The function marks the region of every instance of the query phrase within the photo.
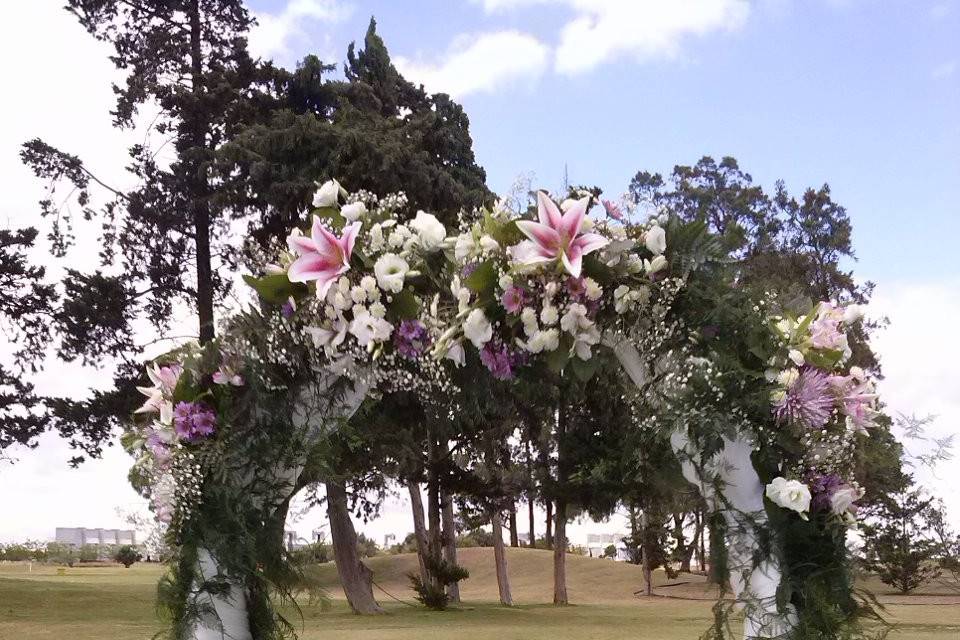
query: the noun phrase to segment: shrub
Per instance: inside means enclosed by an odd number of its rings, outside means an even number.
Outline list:
[[[79,554],[77,549],[72,545],[56,542],[51,542],[46,547],[46,561],[54,564],[70,566],[71,568],[79,559]]]
[[[114,560],[128,568],[133,564],[141,559],[141,554],[136,548],[130,545],[123,545],[117,549],[114,555]]]
[[[317,542],[305,545],[294,550],[290,554],[291,560],[295,565],[302,566],[313,564],[320,564],[328,562],[332,559],[331,547],[325,542]]]
[[[449,596],[446,591],[447,586],[470,577],[467,569],[442,559],[438,560],[427,557],[426,563],[427,569],[433,579],[425,583],[420,576],[412,573],[408,574],[412,587],[416,593],[416,599],[428,608],[435,610],[445,610],[449,603]]]

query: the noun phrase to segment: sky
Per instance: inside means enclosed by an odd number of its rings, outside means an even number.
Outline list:
[[[249,39],[254,53],[289,67],[309,52],[340,64],[350,41],[361,41],[372,15],[400,71],[431,91],[451,93],[470,116],[474,150],[493,190],[506,191],[519,174],[532,173],[534,185],[558,188],[566,170],[572,183],[599,184],[609,195],[621,194],[637,170],[669,172],[675,164],[694,164],[702,155],[731,156],[765,188],[782,179],[793,194],[826,183],[851,216],[857,262],[850,265],[859,280],[877,283],[869,315],[891,321],[875,338],[885,377],[880,392],[892,412],[937,416],[930,433],[944,437],[960,426],[960,346],[955,325],[960,313],[960,267],[956,259],[960,214],[960,0],[441,0],[364,2],[359,0],[250,0],[259,22]],[[43,186],[18,162],[18,144],[37,135],[82,157],[120,187],[130,183],[123,170],[126,144],[144,137],[143,131],[121,132],[110,128],[111,82],[120,79],[107,60],[109,48],[89,37],[56,0],[33,0],[0,8],[0,58],[23,62],[6,70],[7,86],[17,88],[15,99],[6,99],[0,133],[0,224],[13,228],[36,223]],[[144,508],[124,479],[131,460],[116,446],[78,470],[66,468],[71,452],[55,435],[47,435],[37,450],[13,452],[17,464],[0,464],[0,541],[51,538],[56,526],[118,526],[117,506],[130,511]],[[960,463],[950,460],[935,471],[917,470],[920,478],[945,500],[960,529]],[[47,370],[37,382],[41,392],[80,393],[100,379],[95,370],[58,366]],[[410,531],[408,505],[396,497],[379,520],[357,526],[376,539]],[[325,520],[317,509],[290,525],[304,536]],[[577,543],[588,531],[623,527],[616,521],[602,526],[587,522],[572,526],[571,539]],[[92,247],[90,230],[80,229],[79,242]],[[50,263],[55,278],[64,265]]]

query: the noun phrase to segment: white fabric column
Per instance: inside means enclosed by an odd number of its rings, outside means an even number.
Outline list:
[[[732,440],[724,439],[724,449],[712,460],[702,461],[697,451],[692,450],[686,431],[676,431],[671,436],[671,444],[681,462],[683,474],[688,481],[697,486],[712,510],[722,510],[727,526],[726,538],[731,587],[735,597],[744,614],[744,638],[748,640],[778,638],[788,633],[796,625],[796,617],[792,608],[785,613],[777,612],[776,595],[782,573],[776,558],[768,558],[753,567],[753,554],[757,547],[754,526],[768,523],[764,507],[764,487],[752,464],[750,443],[742,436]],[[649,380],[645,364],[634,346],[625,340],[613,345],[614,351],[632,381],[640,388]],[[720,481],[721,497],[715,494],[714,477]],[[704,467],[710,477],[702,478],[697,466]]]
[[[253,640],[249,622],[245,590],[242,584],[227,577],[231,585],[227,595],[200,594],[197,600],[205,600],[214,609],[201,615],[192,629],[191,640]],[[345,390],[343,395],[329,411],[319,414],[314,412],[314,403],[302,402],[297,404],[293,418],[295,427],[305,429],[308,444],[316,439],[336,421],[349,419],[359,409],[369,390],[368,386],[356,381],[352,387]],[[215,577],[220,570],[217,560],[207,549],[200,548],[198,552],[198,567],[201,578],[206,580]],[[277,469],[278,477],[285,477],[288,481],[289,491],[293,491],[303,466],[287,469]],[[331,374],[309,392],[315,395],[321,394],[331,387],[339,376]],[[276,496],[276,504],[281,504],[287,496]],[[265,501],[271,497],[264,496]]]

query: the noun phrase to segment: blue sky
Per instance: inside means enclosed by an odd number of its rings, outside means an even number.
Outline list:
[[[533,171],[542,186],[558,186],[567,163],[572,181],[601,185],[610,194],[621,193],[638,168],[669,171],[675,163],[693,163],[702,155],[732,155],[765,187],[782,177],[793,192],[827,182],[853,218],[860,276],[877,280],[934,272],[950,277],[960,273],[953,256],[960,226],[960,2],[930,0],[871,2],[865,0],[629,2],[637,10],[606,9],[622,3],[585,0],[514,0],[391,2],[259,2],[250,3],[256,11],[274,16],[306,4],[327,11],[323,18],[301,13],[295,29],[285,35],[285,49],[270,52],[287,65],[311,50],[330,60],[342,61],[349,40],[361,40],[369,17],[374,15],[389,49],[407,74],[433,90],[454,92],[469,113],[476,152],[494,190],[505,190],[519,172]],[[516,42],[502,42],[498,54],[468,61],[458,69],[493,77],[492,88],[458,89],[467,74],[443,70],[484,37],[504,33],[535,40],[543,49],[518,47]],[[602,22],[606,13],[623,28],[578,39],[563,32],[573,21]],[[564,50],[587,59],[574,69],[562,60]],[[619,43],[620,50],[590,56],[610,40]],[[530,61],[538,51],[546,57],[540,64]],[[720,13],[714,21],[696,15]]]

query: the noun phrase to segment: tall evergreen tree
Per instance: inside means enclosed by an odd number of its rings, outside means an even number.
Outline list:
[[[56,293],[53,286],[44,283],[45,269],[30,263],[26,255],[33,245],[38,233],[33,227],[19,230],[0,230],[0,329],[12,345],[16,345],[11,366],[0,365],[0,459],[8,447],[16,443],[34,447],[38,435],[44,431],[46,424],[42,414],[41,402],[27,378],[28,374],[36,371],[47,344],[47,324],[54,307]],[[74,433],[65,431],[64,436],[73,437]]]
[[[109,186],[80,158],[35,138],[23,145],[21,157],[37,176],[50,182],[51,191],[66,182],[85,219],[100,224],[98,265],[67,270],[63,304],[51,328],[57,335],[57,353],[62,359],[101,363],[107,357],[119,362],[113,391],[97,393],[82,401],[60,399],[51,403],[54,422],[64,431],[86,429],[95,444],[130,410],[137,396],[131,384],[142,347],[134,328],[145,323],[161,334],[170,328],[175,310],[185,303],[195,316],[196,336],[202,343],[213,339],[215,331],[214,307],[229,285],[217,267],[231,264],[229,213],[213,196],[218,188],[209,170],[216,150],[265,106],[257,87],[267,71],[248,56],[245,36],[253,20],[241,0],[68,0],[66,8],[92,36],[114,46],[113,64],[126,75],[122,84],[115,86],[114,126],[129,129],[157,108],[150,130],[165,139],[161,145],[135,144],[130,147],[128,168],[138,185],[128,191]],[[74,215],[50,195],[41,201],[41,215],[51,220],[52,253],[61,258],[74,251]],[[157,158],[162,146],[171,157],[169,165]]]

